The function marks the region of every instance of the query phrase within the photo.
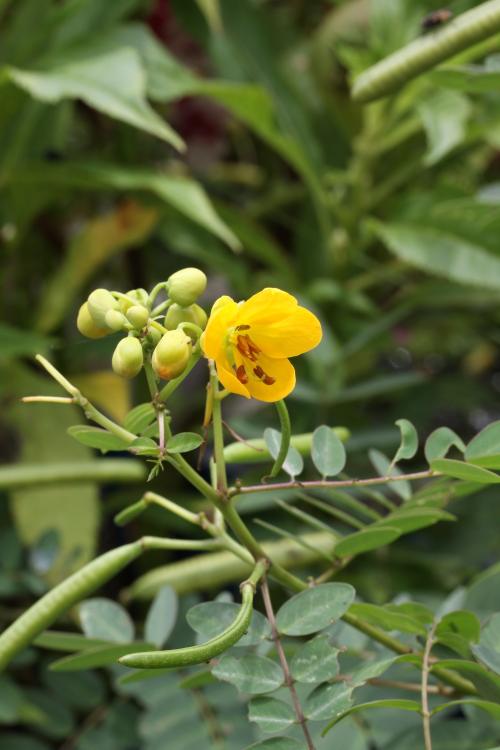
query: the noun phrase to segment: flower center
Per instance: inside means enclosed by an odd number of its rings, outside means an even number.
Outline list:
[[[254,378],[259,380],[265,385],[271,386],[276,382],[274,378],[268,375],[259,363],[259,357],[261,351],[252,340],[250,336],[246,331],[250,331],[250,326],[246,325],[240,325],[235,328],[233,334],[230,338],[231,345],[236,348],[243,359],[243,362],[237,366],[233,363],[233,369],[238,380],[245,385],[249,382],[249,378]]]

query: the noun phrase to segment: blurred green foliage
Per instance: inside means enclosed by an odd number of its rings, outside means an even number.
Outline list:
[[[419,78],[394,97],[362,109],[349,101],[351,77],[416,36],[423,16],[440,5],[429,0],[198,0],[0,0],[0,317],[0,447],[3,463],[89,462],[94,452],[67,438],[65,428],[81,419],[72,407],[19,405],[19,396],[50,392],[51,385],[33,369],[32,354],[47,353],[99,407],[121,421],[132,404],[147,400],[142,387],[125,385],[108,370],[115,339],[82,342],[74,323],[79,306],[92,287],[150,287],[183,265],[200,265],[210,278],[205,302],[227,292],[241,299],[268,284],[292,291],[317,312],[324,324],[324,342],[299,365],[299,382],[290,402],[295,432],[308,432],[319,423],[348,425],[353,434],[347,447],[353,477],[368,470],[367,448],[393,453],[399,442],[395,419],[410,419],[424,436],[445,423],[466,440],[499,415],[500,165],[500,98],[498,94],[498,37],[460,56],[461,72],[441,70]],[[29,648],[0,687],[1,750],[190,747],[242,748],[257,737],[233,688],[221,683],[178,690],[178,675],[116,688],[114,670],[68,674],[48,672],[45,652]],[[5,491],[1,515],[0,584],[2,626],[52,583],[102,549],[114,546],[138,531],[167,530],[165,518],[153,509],[126,533],[112,524],[112,515],[140,496],[143,486],[123,486],[118,474],[99,488],[96,481]],[[495,488],[452,504],[459,523],[439,525],[355,561],[346,576],[368,602],[380,603],[411,595],[432,607],[498,561],[500,518]],[[318,745],[365,750],[416,747],[420,739],[419,716],[388,710],[359,721],[349,718]],[[500,743],[499,725],[470,707],[435,721],[434,750],[484,750]],[[227,414],[232,428],[248,437],[260,437],[270,418],[262,405],[235,399]],[[176,405],[176,430],[198,426],[203,395],[193,374]],[[257,506],[248,499],[248,512],[299,531],[302,525],[267,498]],[[127,572],[106,591],[112,597],[166,556],[156,552]],[[152,487],[196,507],[189,489],[167,472]],[[466,594],[492,604],[490,612],[500,610],[494,574]],[[169,645],[193,641],[182,614]],[[351,632],[345,642],[356,651],[367,645]],[[456,14],[476,4],[470,0],[450,3]],[[366,701],[381,697],[380,689],[366,686]],[[408,464],[418,470],[424,460],[421,450]],[[133,613],[141,621],[145,608],[133,603]],[[255,526],[255,534],[268,539],[270,530]],[[190,594],[183,611],[196,601]]]

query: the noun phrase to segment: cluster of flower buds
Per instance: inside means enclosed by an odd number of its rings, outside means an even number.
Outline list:
[[[97,339],[118,331],[126,332],[127,336],[119,341],[113,353],[112,362],[113,370],[122,377],[133,378],[138,375],[146,362],[150,362],[156,376],[161,379],[168,380],[180,375],[188,363],[191,353],[207,323],[207,314],[196,302],[206,288],[207,278],[201,270],[194,268],[185,268],[171,275],[164,284],[157,285],[151,295],[144,289],[131,290],[124,295],[101,288],[94,290],[80,308],[77,319],[78,331],[88,338]],[[164,288],[168,299],[154,307],[155,295]],[[162,325],[157,319],[165,309],[166,314]]]

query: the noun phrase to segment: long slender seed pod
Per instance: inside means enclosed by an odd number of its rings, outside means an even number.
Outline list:
[[[393,92],[409,81],[447,59],[479,42],[484,40],[500,31],[500,0],[490,0],[462,14],[442,28],[415,40],[403,48],[392,54],[362,73],[355,81],[352,90],[352,100],[365,103],[381,98]]]
[[[140,555],[143,549],[141,541],[119,547],[104,554],[83,567],[47,593],[25,612],[0,635],[0,671],[4,668],[16,654],[33,641],[35,637],[57,620],[59,616],[102,585],[134,559]]]
[[[272,478],[276,477],[280,471],[285,461],[290,446],[291,436],[291,425],[288,410],[284,400],[280,400],[275,403],[280,422],[281,432],[281,441],[279,450],[269,476]]]
[[[256,581],[264,573],[266,566],[262,563],[258,563],[249,579],[241,585],[242,603],[237,615],[229,627],[217,636],[202,644],[178,649],[128,654],[119,659],[120,663],[126,666],[143,669],[176,667],[182,667],[205,662],[226,651],[242,637],[249,627],[252,615]]]

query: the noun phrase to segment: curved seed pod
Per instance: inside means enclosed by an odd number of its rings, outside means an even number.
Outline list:
[[[280,422],[281,432],[281,441],[279,451],[269,476],[272,478],[276,477],[280,471],[285,461],[290,447],[291,437],[291,425],[288,410],[284,400],[276,401],[275,403]]]
[[[104,554],[86,565],[47,593],[25,612],[0,635],[0,670],[4,668],[16,654],[33,641],[36,636],[56,621],[60,615],[101,586],[134,559],[140,555],[143,549],[141,540],[120,547]]]
[[[352,99],[359,102],[369,102],[383,97],[395,91],[405,83],[461,51],[496,34],[500,29],[500,0],[490,0],[462,14],[445,26],[427,36],[418,38],[400,50],[390,55],[364,72],[355,80],[352,91]]]
[[[242,603],[238,614],[231,625],[227,629],[217,636],[203,644],[177,649],[152,652],[127,654],[119,659],[120,663],[128,667],[147,668],[181,667],[206,662],[229,649],[233,645],[244,635],[248,628],[251,620],[254,595],[254,585],[250,582],[245,582],[242,586]]]

